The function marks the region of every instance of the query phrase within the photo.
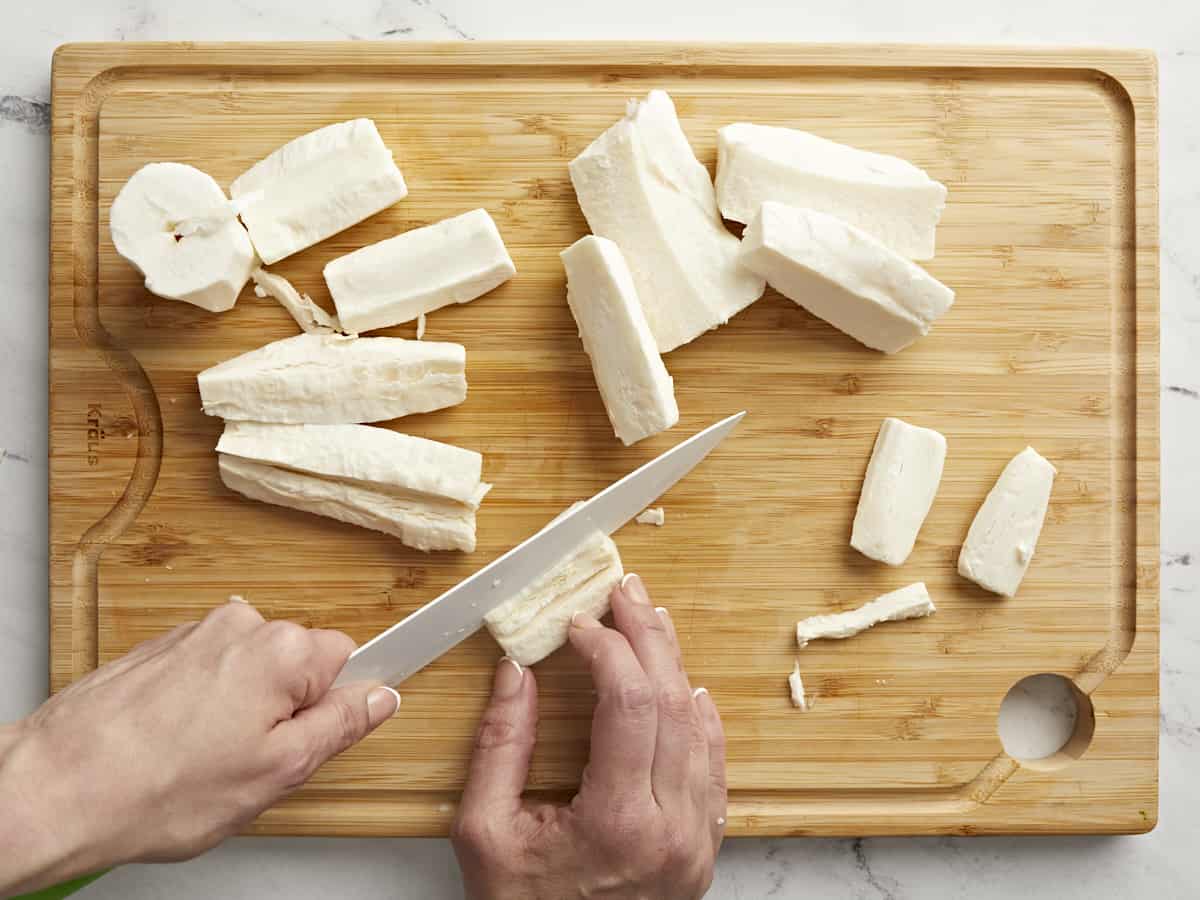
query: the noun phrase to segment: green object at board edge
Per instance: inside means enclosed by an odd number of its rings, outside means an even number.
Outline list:
[[[14,900],[59,900],[76,892],[106,874],[107,870],[82,877],[72,881],[16,897]]]

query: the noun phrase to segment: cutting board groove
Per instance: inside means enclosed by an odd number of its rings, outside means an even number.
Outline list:
[[[884,46],[608,44],[357,44],[69,45],[56,54],[53,81],[51,296],[51,681],[55,690],[141,641],[242,592],[270,616],[343,629],[362,641],[490,560],[564,508],[724,414],[749,409],[740,431],[665,498],[665,528],[628,527],[615,536],[625,559],[675,617],[690,675],[715,696],[728,730],[731,834],[1123,832],[1148,830],[1157,818],[1158,402],[1156,75],[1153,56],[1135,51]],[[220,486],[212,450],[221,424],[199,412],[196,371],[296,330],[282,310],[245,292],[236,309],[220,316],[149,296],[107,238],[107,210],[120,185],[145,161],[174,160],[200,166],[223,185],[286,139],[358,115],[374,117],[411,187],[402,203],[272,268],[328,306],[322,264],[356,247],[479,205],[492,212],[519,268],[518,277],[477,302],[431,315],[427,337],[466,344],[471,397],[461,406],[388,426],[480,450],[494,491],[480,511],[477,553],[424,555],[377,534],[240,499]],[[613,438],[565,302],[559,251],[585,232],[565,164],[622,112],[625,98],[666,87],[700,159],[714,165],[716,128],[737,119],[792,126],[914,160],[951,189],[931,272],[957,290],[957,304],[929,337],[895,357],[873,354],[771,291],[732,323],[667,356],[683,417],[677,429],[626,450]],[[405,684],[403,713],[253,825],[256,834],[444,834],[451,817],[498,648],[479,634]],[[846,544],[859,486],[879,421],[889,414],[944,431],[950,443],[946,471],[935,506],[907,565],[891,570],[859,557]],[[1000,601],[956,576],[956,552],[972,516],[1006,460],[1030,442],[1060,469],[1041,543],[1018,598]],[[1070,676],[1095,706],[1095,735],[1082,756],[1052,770],[1013,762],[995,735],[998,703],[1020,677],[1048,670]],[[538,667],[542,726],[529,789],[538,797],[568,797],[585,759],[592,695],[584,667],[564,651]],[[795,651],[796,618],[847,608],[916,579],[928,583],[938,615]],[[789,708],[785,678],[797,656],[816,705],[805,715]]]

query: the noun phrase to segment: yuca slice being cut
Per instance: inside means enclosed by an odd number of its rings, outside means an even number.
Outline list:
[[[579,611],[599,618],[608,612],[610,593],[620,582],[624,574],[620,557],[614,542],[607,535],[598,532],[568,554],[519,594],[489,612],[484,619],[489,631],[509,657],[524,665],[532,665],[547,656],[566,642],[572,616]]]

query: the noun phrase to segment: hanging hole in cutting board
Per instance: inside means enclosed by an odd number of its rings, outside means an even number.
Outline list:
[[[1091,700],[1069,679],[1060,675],[1047,673],[1028,676],[1020,680],[1011,688],[1001,704],[998,719],[998,732],[1005,751],[1025,767],[1042,770],[1058,769],[1081,757],[1090,745],[1095,729],[1094,709]]]

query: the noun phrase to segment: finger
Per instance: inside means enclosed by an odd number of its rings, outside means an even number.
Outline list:
[[[488,822],[500,824],[510,821],[519,811],[535,743],[538,714],[536,683],[532,672],[507,657],[499,661],[494,677],[491,696],[478,727],[468,775],[458,815],[460,825]]]
[[[727,807],[726,758],[724,730],[714,700],[705,688],[698,688],[695,699],[708,744],[709,769],[707,779],[708,801],[706,805],[713,837],[714,854],[719,850],[725,831]]]
[[[268,736],[271,747],[271,758],[277,760],[278,773],[287,788],[293,788],[304,782],[327,760],[358,742],[399,710],[401,697],[393,688],[360,682],[328,691],[315,703],[276,725]]]
[[[312,644],[312,650],[309,659],[305,695],[298,708],[304,708],[312,705],[325,695],[357,646],[354,640],[344,633],[336,630],[324,629],[310,629],[307,634]]]
[[[263,624],[264,618],[254,607],[235,595],[222,605],[215,608],[205,616],[194,633],[198,636],[222,635],[227,642],[253,631]]]
[[[313,629],[285,620],[275,620],[264,624],[245,638],[253,653],[264,655],[269,678],[289,698],[291,706],[281,718],[288,717],[297,710],[313,705],[326,693],[356,645],[347,635],[333,630]]]
[[[181,639],[194,630],[198,623],[191,622],[178,625],[167,632],[134,646],[127,654],[101,666],[91,673],[85,681],[77,682],[66,689],[89,690],[99,686],[114,677],[125,673],[135,667],[146,663],[174,647]]]
[[[589,666],[598,697],[592,723],[590,755],[580,796],[595,794],[605,806],[619,805],[632,797],[649,799],[652,793],[650,777],[657,731],[656,699],[652,684],[625,637],[616,631],[605,627],[589,614],[579,612],[572,619],[568,634],[571,644]]]
[[[657,735],[651,778],[654,795],[661,807],[678,811],[704,802],[703,783],[708,771],[707,742],[683,667],[679,648],[666,609],[660,612],[653,608],[644,584],[635,573],[626,575],[611,599],[615,625],[626,637],[651,681],[657,696]]]

